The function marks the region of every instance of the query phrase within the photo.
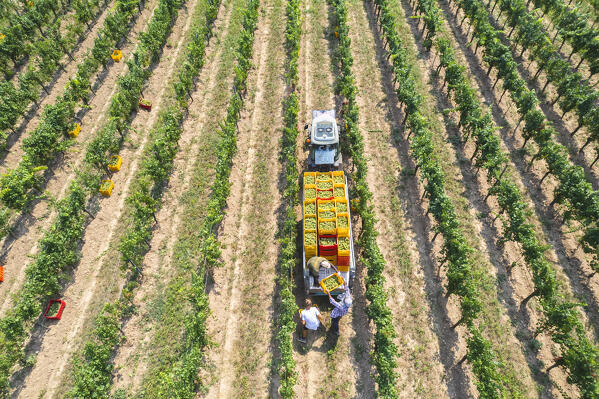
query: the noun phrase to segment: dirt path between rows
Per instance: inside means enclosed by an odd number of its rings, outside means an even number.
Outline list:
[[[201,72],[189,111],[190,117],[183,123],[183,132],[179,141],[180,151],[174,161],[174,173],[163,198],[163,205],[157,216],[158,223],[154,231],[150,250],[144,260],[144,278],[133,300],[137,310],[136,314],[129,320],[123,329],[125,340],[117,352],[114,359],[115,369],[114,389],[125,388],[129,391],[138,392],[152,359],[153,350],[150,346],[157,327],[152,325],[152,305],[162,286],[168,284],[174,268],[173,252],[184,215],[180,205],[184,200],[183,196],[188,190],[198,158],[209,157],[214,159],[214,153],[204,146],[213,135],[216,122],[224,116],[228,95],[221,95],[224,90],[226,94],[232,80],[232,69],[223,70],[221,63],[224,57],[232,58],[231,54],[227,55],[224,38],[239,30],[238,22],[232,28],[232,18],[235,2],[229,1],[222,5],[216,20],[215,35],[211,40],[205,56],[207,61]]]
[[[295,339],[301,330],[298,323],[298,329],[294,336],[294,357],[297,364],[296,369],[298,373],[295,395],[300,398],[357,397],[371,398],[374,394],[374,383],[370,375],[371,368],[368,362],[368,354],[371,349],[371,330],[364,312],[365,304],[362,271],[360,267],[354,281],[352,294],[354,298],[352,310],[340,320],[340,336],[336,337],[329,332],[325,333],[322,326],[316,333],[310,331],[307,344],[301,344]],[[336,108],[333,88],[333,78],[331,64],[333,58],[330,23],[331,11],[325,0],[310,0],[302,4],[303,23],[299,57],[300,127],[312,121],[312,110]],[[296,302],[299,308],[304,308],[306,299],[301,269],[301,260],[302,240],[300,236],[298,243],[299,268],[296,272]],[[300,173],[306,170],[308,153],[304,145],[306,135],[305,131],[300,131],[297,143],[297,160]],[[326,327],[330,327],[330,315],[331,307],[326,297],[313,297],[312,299],[319,307],[325,319]],[[298,221],[302,218],[301,208],[297,208]]]
[[[223,266],[213,271],[214,283],[209,292],[211,315],[208,321],[208,330],[217,345],[208,351],[208,359],[215,367],[214,383],[206,394],[206,398],[252,397],[268,397],[268,380],[273,324],[273,298],[277,254],[279,247],[276,239],[277,213],[281,199],[277,185],[280,168],[277,150],[282,130],[281,103],[284,91],[283,70],[284,51],[283,47],[284,11],[282,0],[264,1],[260,4],[258,26],[255,36],[252,65],[256,66],[249,72],[245,107],[238,125],[237,149],[230,178],[231,189],[227,202],[226,214],[219,231],[219,239],[223,247]]]
[[[63,94],[64,88],[69,79],[76,74],[78,64],[84,57],[87,52],[93,48],[95,38],[102,27],[110,9],[112,8],[114,2],[109,2],[99,16],[94,22],[92,29],[87,32],[84,39],[78,44],[72,55],[75,62],[65,55],[63,61],[64,70],[59,68],[54,78],[45,88],[49,90],[49,94],[40,88],[40,98],[37,108],[34,103],[16,125],[15,130],[16,134],[11,134],[7,143],[6,153],[0,155],[0,175],[6,173],[6,168],[14,168],[21,159],[23,154],[21,146],[23,139],[29,136],[27,133],[34,129],[40,122],[41,113],[46,105],[55,103],[57,97]],[[15,87],[19,87],[17,82]]]
[[[133,132],[120,154],[124,161],[121,171],[111,177],[116,185],[111,197],[101,200],[98,214],[87,227],[83,239],[84,244],[81,251],[81,259],[73,274],[73,282],[66,290],[63,297],[68,305],[60,322],[52,324],[43,322],[44,335],[39,336],[35,335],[29,346],[29,350],[35,350],[37,354],[36,364],[28,374],[20,391],[22,397],[33,397],[43,392],[45,397],[54,397],[56,388],[61,380],[55,376],[62,376],[73,354],[79,347],[84,330],[84,326],[104,302],[111,299],[103,285],[110,270],[118,276],[117,259],[104,257],[111,246],[116,244],[113,238],[118,238],[120,231],[118,223],[124,210],[125,200],[141,159],[142,151],[148,138],[148,132],[157,120],[175,64],[188,39],[187,33],[191,24],[192,14],[199,0],[193,0],[180,10],[169,39],[174,45],[165,47],[144,92],[145,97],[152,99],[154,105],[150,113],[139,112],[131,124]]]
[[[90,101],[90,110],[84,117],[82,121],[82,131],[73,146],[68,149],[50,175],[44,190],[52,199],[61,199],[65,196],[70,183],[75,176],[75,172],[83,161],[87,144],[96,134],[98,129],[104,124],[111,98],[118,88],[116,84],[118,77],[127,72],[126,62],[121,62],[114,65],[107,70],[102,85],[97,89],[96,94]],[[0,316],[4,315],[14,302],[10,294],[18,292],[25,279],[25,269],[29,262],[29,257],[37,254],[37,245],[45,230],[50,226],[54,219],[55,213],[50,201],[41,199],[35,202],[32,206],[31,213],[24,215],[19,222],[14,236],[19,237],[10,243],[10,249],[4,259],[5,272],[4,281],[0,286]],[[130,32],[130,36],[135,37],[144,30],[153,12],[158,0],[149,0]],[[136,47],[137,41],[133,41],[122,48],[125,58],[129,58]],[[8,243],[7,238],[3,244],[4,251]]]

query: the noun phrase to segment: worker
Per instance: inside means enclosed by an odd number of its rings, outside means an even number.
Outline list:
[[[346,283],[344,286],[344,292],[338,296],[339,302],[334,299],[329,292],[327,292],[330,302],[334,307],[333,311],[331,313],[331,330],[335,335],[339,335],[339,322],[342,316],[344,316],[349,310],[353,302],[351,294],[349,289],[349,285]]]
[[[314,256],[308,260],[307,265],[310,272],[314,277],[317,285],[319,281],[319,271],[321,267],[326,268],[331,268],[332,265],[326,258],[322,257]]]
[[[301,342],[306,344],[307,341],[307,330],[317,330],[321,323],[324,325],[323,319],[317,307],[313,306],[311,301],[308,297],[305,302],[305,309],[301,310],[300,317],[303,325],[302,332],[302,336],[297,339]]]

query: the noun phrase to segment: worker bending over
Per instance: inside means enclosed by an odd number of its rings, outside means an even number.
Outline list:
[[[315,280],[317,286],[319,282],[319,271],[321,267],[326,268],[331,268],[332,265],[326,258],[322,257],[314,256],[308,260],[307,265],[310,272],[313,276]]]

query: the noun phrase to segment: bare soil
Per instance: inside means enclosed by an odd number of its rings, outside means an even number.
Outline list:
[[[16,239],[7,237],[4,241],[2,249],[7,251],[3,259],[5,268],[4,281],[0,286],[0,315],[5,314],[14,301],[10,294],[18,292],[25,279],[25,267],[29,264],[28,257],[33,256],[37,253],[37,243],[54,219],[55,211],[52,205],[52,200],[64,198],[77,169],[83,161],[87,144],[95,135],[98,129],[103,125],[111,99],[117,88],[117,78],[127,71],[125,61],[113,65],[102,73],[103,82],[90,102],[91,109],[86,113],[81,122],[82,131],[75,142],[51,168],[47,175],[47,182],[45,186],[45,194],[49,200],[39,199],[32,204],[30,211],[20,216],[17,220],[17,228],[14,234]],[[135,36],[144,29],[152,14],[157,0],[147,1],[146,7],[140,14],[130,33]],[[133,52],[136,46],[136,41],[131,41],[122,48],[125,58]],[[15,148],[11,152],[19,151]]]
[[[36,335],[28,347],[37,354],[36,364],[27,374],[24,383],[18,387],[22,397],[33,397],[42,392],[47,397],[53,397],[60,381],[56,376],[62,376],[73,354],[79,347],[84,328],[88,323],[90,316],[94,315],[102,304],[118,293],[113,284],[119,282],[118,259],[114,256],[105,257],[116,244],[121,231],[119,224],[131,183],[137,170],[144,146],[148,138],[148,131],[155,123],[161,108],[171,74],[180,52],[184,50],[193,10],[198,1],[188,3],[188,9],[181,9],[169,39],[174,45],[165,47],[160,61],[154,70],[144,91],[145,97],[153,99],[153,107],[150,113],[141,112],[136,115],[132,123],[133,132],[120,154],[125,162],[120,171],[112,176],[115,186],[111,197],[102,199],[99,204],[99,212],[86,228],[79,265],[73,272],[72,283],[67,287],[63,297],[72,311],[65,311],[60,322],[43,326],[44,334]],[[111,271],[115,276],[108,276]]]

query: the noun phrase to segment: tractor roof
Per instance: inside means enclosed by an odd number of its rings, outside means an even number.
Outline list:
[[[319,113],[312,119],[311,140],[312,144],[319,145],[335,144],[339,142],[339,135],[335,119],[334,110],[331,112],[325,112]]]

